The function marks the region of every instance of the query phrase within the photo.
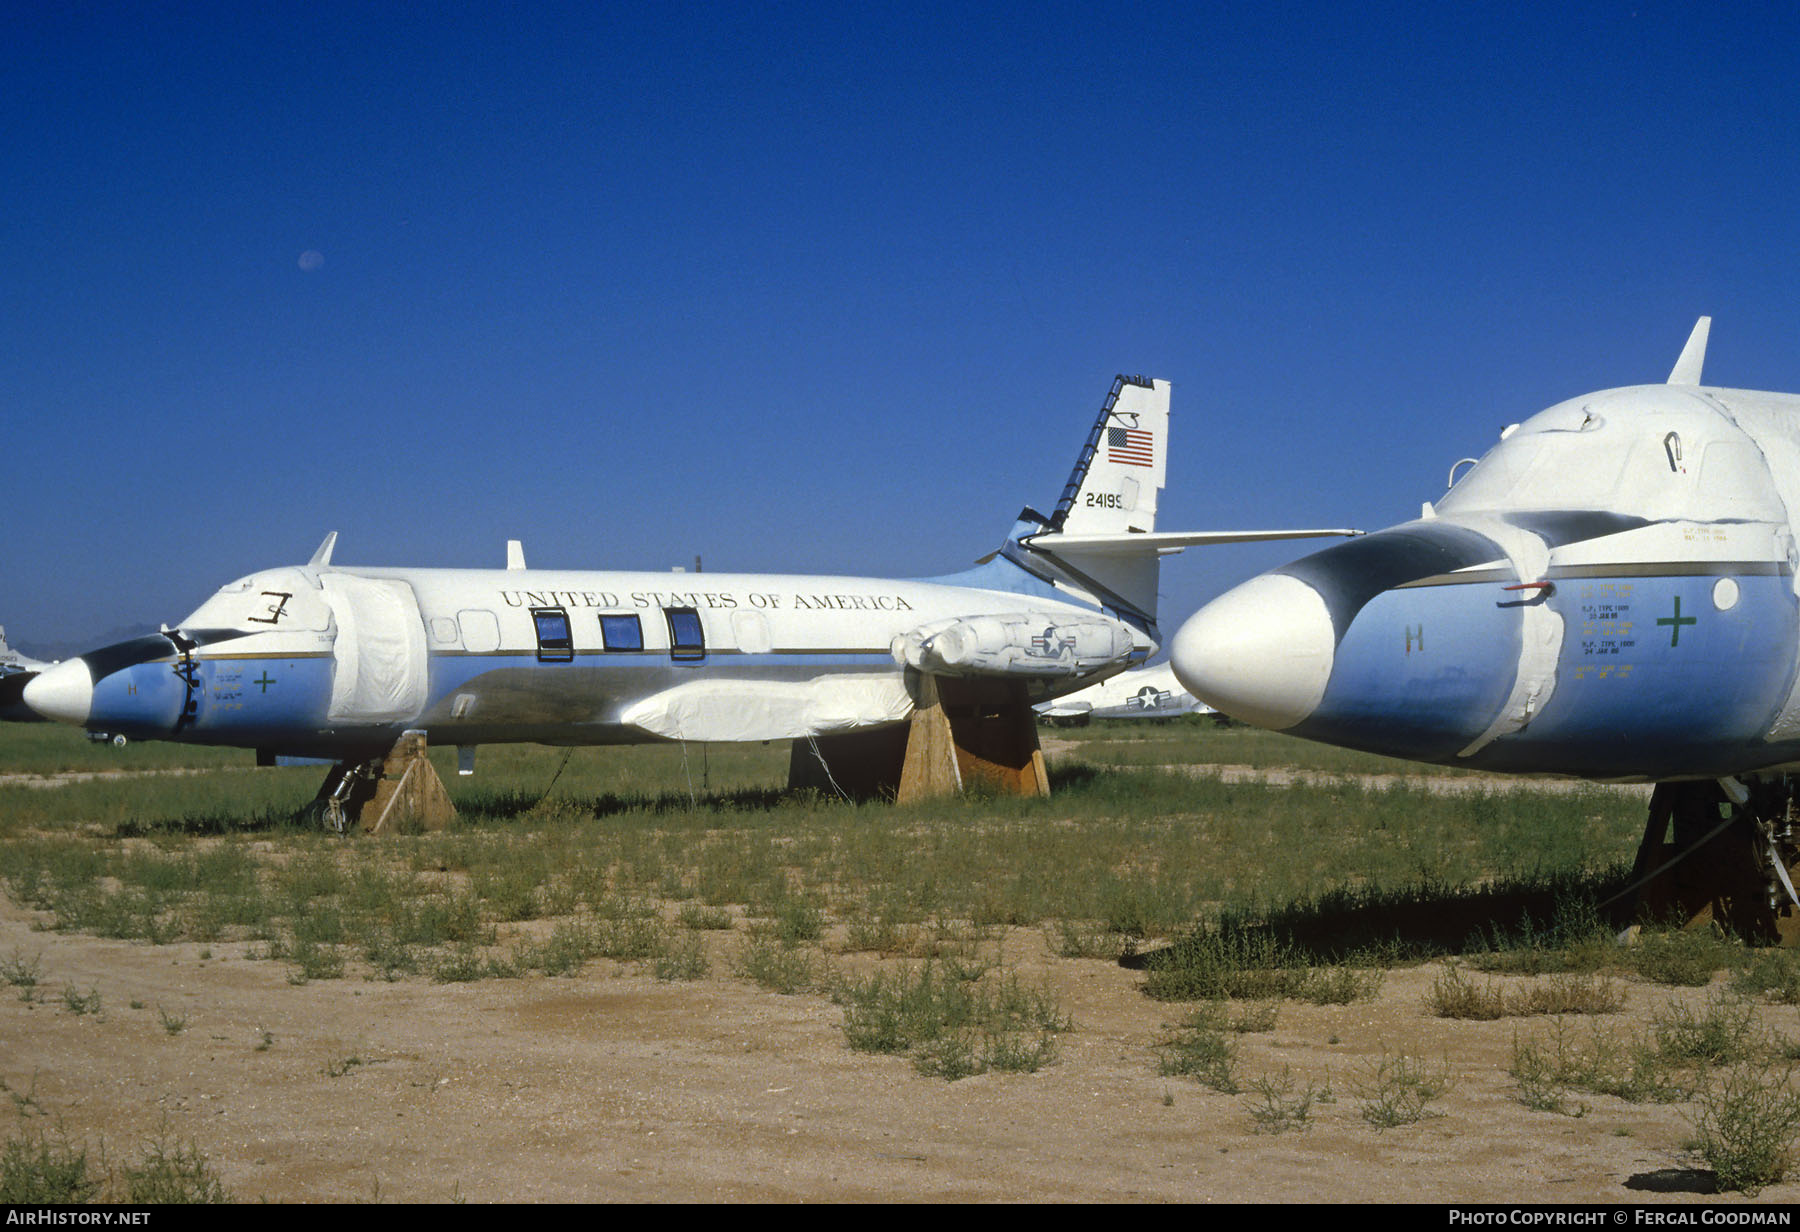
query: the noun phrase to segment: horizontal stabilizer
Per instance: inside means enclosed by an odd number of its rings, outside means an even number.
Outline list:
[[[1183,532],[1163,532],[1139,534],[1094,534],[1090,535],[1045,533],[1027,537],[1023,542],[1033,550],[1060,555],[1071,554],[1102,556],[1121,556],[1151,553],[1166,554],[1180,551],[1188,547],[1322,537],[1350,537],[1360,535],[1362,531],[1346,528],[1282,530]]]
[[[1104,603],[1133,611],[1155,621],[1160,557],[1198,546],[1362,534],[1353,529],[1302,529],[1288,530],[1188,532],[1134,532],[1070,533],[1051,530],[1019,537],[1004,549],[1008,556],[1029,570],[1053,576]]]

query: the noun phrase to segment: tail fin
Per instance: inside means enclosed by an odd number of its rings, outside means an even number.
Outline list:
[[[1192,546],[1358,534],[1354,529],[1329,529],[1158,533],[1155,528],[1158,497],[1165,483],[1170,395],[1169,382],[1124,375],[1117,377],[1051,518],[1026,510],[1000,554],[1032,575],[1127,618],[1155,626],[1161,557]]]
[[[1158,500],[1166,476],[1170,384],[1138,376],[1117,375],[1050,518],[1028,509],[1000,554],[1030,573],[1099,606],[1154,623],[1159,565],[1157,552],[1053,552],[1037,543],[1079,536],[1113,542],[1154,532]]]
[[[1711,321],[1710,316],[1701,316],[1697,321],[1668,379],[1666,384],[1700,386]]]
[[[1170,383],[1137,376],[1117,376],[1049,521],[1052,531],[1074,534],[1146,533],[1154,530],[1158,498],[1165,483],[1170,395]]]

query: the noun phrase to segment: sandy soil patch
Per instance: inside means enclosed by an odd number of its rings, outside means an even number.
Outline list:
[[[254,960],[242,944],[152,946],[36,931],[37,914],[0,903],[0,954],[38,958],[43,974],[35,1000],[0,997],[0,1079],[39,1116],[122,1157],[159,1130],[196,1143],[236,1198],[281,1201],[910,1201],[1699,1201],[1687,1106],[1635,1105],[1595,1096],[1581,1118],[1527,1111],[1507,1073],[1515,1031],[1541,1029],[1544,1019],[1463,1024],[1429,1017],[1423,1000],[1440,966],[1389,972],[1377,1001],[1344,1008],[1283,1004],[1273,1033],[1243,1037],[1244,1076],[1290,1072],[1333,1093],[1303,1133],[1256,1134],[1245,1100],[1158,1073],[1155,1046],[1185,1009],[1145,998],[1139,974],[1110,961],[1051,958],[1039,932],[1015,929],[1004,937],[1004,957],[1028,983],[1048,985],[1076,1020],[1055,1065],[1034,1075],[984,1075],[953,1083],[918,1075],[905,1059],[852,1053],[842,1040],[841,1011],[821,995],[779,996],[725,973],[734,938],[713,934],[714,975],[693,983],[661,983],[628,964],[594,961],[579,975],[447,985],[344,979],[292,986],[286,964]],[[1442,1064],[1454,1082],[1431,1119],[1379,1133],[1360,1117],[1357,1087],[1386,1049]],[[1707,993],[1632,984],[1622,1023],[1644,1024],[1676,999],[1698,1005]],[[66,986],[101,995],[100,1014],[75,1015],[61,997]],[[1794,1010],[1762,1010],[1772,1027],[1797,1034]],[[1800,1184],[1765,1190],[1760,1202],[1800,1199]],[[178,1035],[166,1032],[163,1017],[186,1019]]]

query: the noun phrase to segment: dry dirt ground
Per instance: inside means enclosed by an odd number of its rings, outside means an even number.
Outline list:
[[[631,965],[595,960],[578,975],[439,985],[417,976],[394,984],[352,978],[290,985],[287,964],[249,958],[248,945],[148,945],[39,931],[36,913],[0,901],[0,956],[37,957],[43,976],[32,1001],[8,987],[0,1001],[0,1076],[25,1118],[129,1159],[155,1134],[197,1144],[234,1198],[279,1201],[1144,1201],[1701,1202],[1687,1106],[1637,1105],[1595,1096],[1582,1117],[1527,1111],[1507,1074],[1515,1032],[1546,1029],[1542,1018],[1458,1023],[1428,1016],[1423,1000],[1441,966],[1389,971],[1376,1002],[1339,1008],[1284,1003],[1274,1032],[1243,1037],[1243,1076],[1290,1072],[1336,1097],[1315,1105],[1308,1130],[1258,1135],[1245,1101],[1157,1071],[1156,1044],[1186,1009],[1145,998],[1140,974],[1110,961],[1051,958],[1039,932],[1015,929],[1003,937],[1004,957],[1027,983],[1047,985],[1075,1019],[1056,1064],[1035,1074],[979,1076],[952,1083],[919,1075],[904,1058],[857,1054],[845,1047],[840,1010],[822,995],[779,996],[729,974],[732,937],[712,933],[714,975],[692,983],[661,983]],[[1378,1132],[1361,1117],[1359,1091],[1384,1053],[1412,1055],[1448,1070],[1453,1088],[1420,1123]],[[1632,983],[1623,1021],[1643,1025],[1677,998],[1698,1005],[1708,993]],[[1772,1028],[1800,1036],[1795,1010],[1763,1009]],[[61,994],[99,993],[99,1013],[75,1014]],[[1800,1183],[1764,1190],[1759,1203],[1800,1199]]]

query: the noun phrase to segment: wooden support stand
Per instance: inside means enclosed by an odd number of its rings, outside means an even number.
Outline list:
[[[407,730],[395,744],[384,761],[381,778],[362,816],[365,831],[369,833],[395,832],[412,833],[445,829],[455,816],[455,809],[439,776],[428,758],[425,732]]]
[[[792,742],[788,785],[844,794],[858,800],[889,798],[904,802],[958,793],[973,786],[1004,795],[1048,796],[1049,788],[1035,720],[1023,683],[1001,680],[921,677],[915,710],[909,725]]]
[[[455,816],[455,808],[428,757],[425,734],[421,731],[406,731],[381,760],[347,761],[334,765],[313,804],[325,825],[345,833],[356,828],[368,833],[413,833],[444,829]]]
[[[1800,947],[1800,916],[1770,862],[1770,844],[1760,819],[1775,820],[1790,804],[1785,791],[1758,784],[1744,807],[1728,803],[1716,782],[1659,783],[1652,796],[1647,823],[1633,871],[1633,881],[1649,876],[1638,892],[1637,916],[1644,921],[1674,921],[1689,929],[1717,927],[1754,944]],[[1800,864],[1787,844],[1778,841],[1774,847],[1793,880]]]
[[[1048,779],[1038,739],[1036,721],[1022,682],[980,678],[964,679],[921,676],[921,694],[913,716],[896,800],[901,803],[956,793],[978,785],[1001,795],[1048,797]]]

